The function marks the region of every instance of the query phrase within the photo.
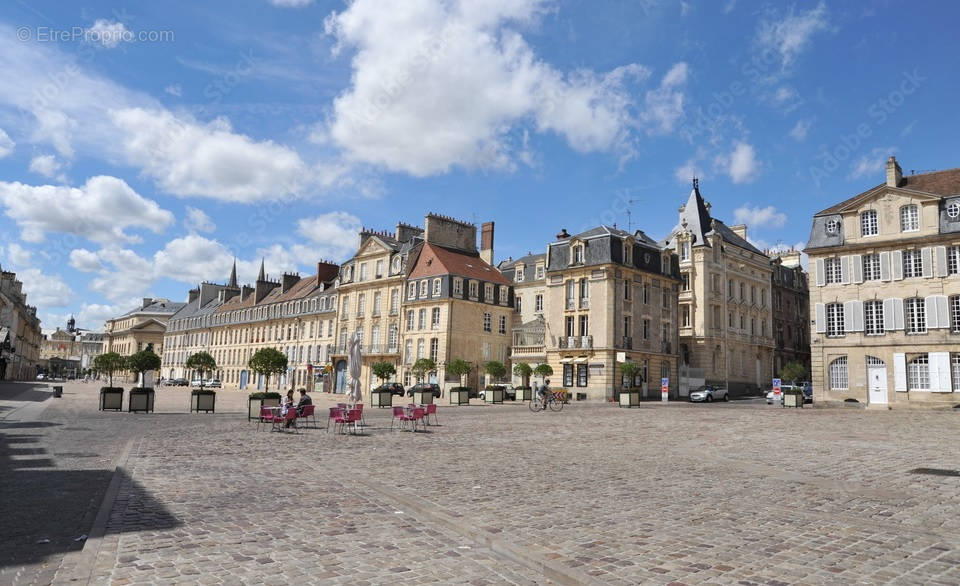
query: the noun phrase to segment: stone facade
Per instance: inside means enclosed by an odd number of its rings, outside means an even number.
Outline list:
[[[800,251],[790,251],[771,253],[773,327],[775,342],[773,374],[780,379],[783,366],[791,362],[796,362],[810,372],[810,334],[809,311],[809,294],[807,273],[800,264]]]
[[[511,380],[514,385],[533,385],[530,380],[524,380],[512,373],[512,366],[521,363],[526,363],[533,367],[547,361],[546,346],[546,327],[545,310],[548,297],[546,281],[546,254],[529,254],[515,260],[511,258],[498,264],[499,270],[513,283],[514,293],[514,309],[512,335],[510,350]]]
[[[40,360],[47,372],[55,376],[82,376],[84,371],[91,368],[94,358],[103,352],[104,346],[105,334],[96,332],[84,331],[75,328],[75,321],[72,317],[68,322],[66,330],[62,330],[58,327],[50,336],[44,336],[41,349]]]
[[[815,325],[812,343],[812,366],[815,402],[857,401],[881,408],[892,406],[952,406],[960,402],[960,244],[960,169],[903,176],[898,162],[891,156],[886,165],[886,182],[815,214],[806,253],[810,256],[812,275],[810,284],[811,320]]]
[[[27,294],[23,291],[21,281],[17,280],[15,273],[0,269],[0,380],[31,380],[36,377],[40,363],[40,354],[42,339],[40,321],[36,314],[36,308],[27,304]]]
[[[164,299],[143,298],[140,306],[119,317],[108,320],[105,326],[104,352],[115,352],[124,356],[128,356],[140,351],[150,349],[159,356],[163,356],[164,337],[167,321],[185,304]],[[124,372],[125,380],[131,380],[132,374]],[[115,374],[113,379],[119,378]]]

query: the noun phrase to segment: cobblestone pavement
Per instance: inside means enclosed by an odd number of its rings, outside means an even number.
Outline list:
[[[52,545],[32,545],[39,533],[23,532],[14,537],[37,550],[28,562],[48,568],[33,580],[41,584],[58,567],[54,583],[317,584],[452,583],[481,584],[955,584],[960,583],[960,519],[953,513],[960,502],[960,477],[911,474],[916,467],[960,470],[960,412],[875,412],[841,408],[792,410],[752,403],[723,405],[651,404],[632,410],[597,404],[571,404],[560,413],[532,413],[523,405],[440,407],[440,425],[425,433],[391,432],[389,410],[370,410],[364,436],[339,436],[320,429],[294,434],[259,432],[238,413],[245,408],[242,394],[219,392],[217,414],[185,414],[186,391],[161,391],[155,415],[95,412],[95,388],[73,385],[63,399],[51,400],[38,418],[50,426],[28,428],[42,449],[30,457],[50,459],[48,470],[96,473],[83,492],[60,504],[71,525],[68,535],[51,534]],[[72,539],[82,521],[89,524],[104,495],[112,506],[102,517],[102,534],[78,551]],[[10,473],[15,479],[31,470],[20,464]]]

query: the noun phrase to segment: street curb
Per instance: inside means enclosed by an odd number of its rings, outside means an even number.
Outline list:
[[[60,566],[53,579],[52,584],[82,583],[89,584],[91,580],[102,545],[107,524],[114,504],[119,493],[126,466],[136,438],[127,441],[119,458],[113,475],[103,498],[92,526],[82,549],[68,554],[63,559]],[[60,576],[64,572],[68,572],[70,576]]]
[[[545,553],[533,550],[533,546],[518,547],[498,538],[467,520],[460,520],[445,512],[439,506],[417,497],[409,497],[369,479],[355,479],[355,481],[387,498],[398,502],[415,511],[417,515],[462,535],[508,559],[540,574],[558,584],[569,586],[580,586],[595,583],[596,578],[572,568],[568,568],[547,558]]]

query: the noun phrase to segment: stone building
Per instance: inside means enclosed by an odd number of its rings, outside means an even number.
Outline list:
[[[36,308],[27,304],[27,295],[22,288],[22,282],[17,279],[15,273],[0,269],[0,380],[31,380],[36,377],[40,363],[40,353],[42,341],[42,333]]]
[[[105,352],[115,352],[123,356],[128,356],[140,351],[150,349],[159,356],[163,356],[163,344],[167,321],[185,304],[161,298],[143,298],[140,306],[118,317],[107,320],[105,327]]]
[[[48,336],[44,336],[41,349],[40,360],[46,372],[54,376],[82,376],[85,371],[92,368],[93,361],[98,354],[103,354],[105,334],[76,328],[75,320],[71,315],[65,330],[58,328]]]
[[[960,168],[905,176],[894,157],[888,158],[885,182],[815,214],[807,249],[813,274],[810,283],[811,319],[815,325],[812,343],[812,366],[815,401],[856,401],[876,406],[952,406],[960,401],[960,246]]]
[[[546,345],[546,329],[545,310],[547,299],[546,272],[546,253],[537,254],[529,253],[525,256],[514,260],[510,258],[500,263],[497,268],[513,283],[514,293],[514,314],[512,320],[512,336],[510,350],[511,380],[514,385],[532,385],[531,380],[524,380],[512,373],[512,367],[519,363],[526,363],[532,367],[547,362]]]
[[[678,254],[680,269],[679,328],[681,373],[681,397],[690,389],[703,384],[724,386],[734,395],[754,391],[771,384],[774,362],[773,316],[770,302],[772,271],[770,258],[747,241],[747,227],[743,225],[729,226],[710,215],[710,205],[702,198],[696,178],[687,203],[679,209],[679,223],[661,244]]]
[[[809,310],[809,294],[807,274],[800,264],[801,252],[793,250],[771,253],[773,330],[775,342],[773,372],[775,377],[781,378],[782,367],[791,362],[796,362],[810,372],[810,333]]]

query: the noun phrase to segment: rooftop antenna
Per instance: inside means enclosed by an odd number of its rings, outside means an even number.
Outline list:
[[[635,203],[640,201],[632,198],[627,200],[627,206],[626,213],[628,220],[628,228],[627,232],[632,234],[632,215],[631,206]]]

